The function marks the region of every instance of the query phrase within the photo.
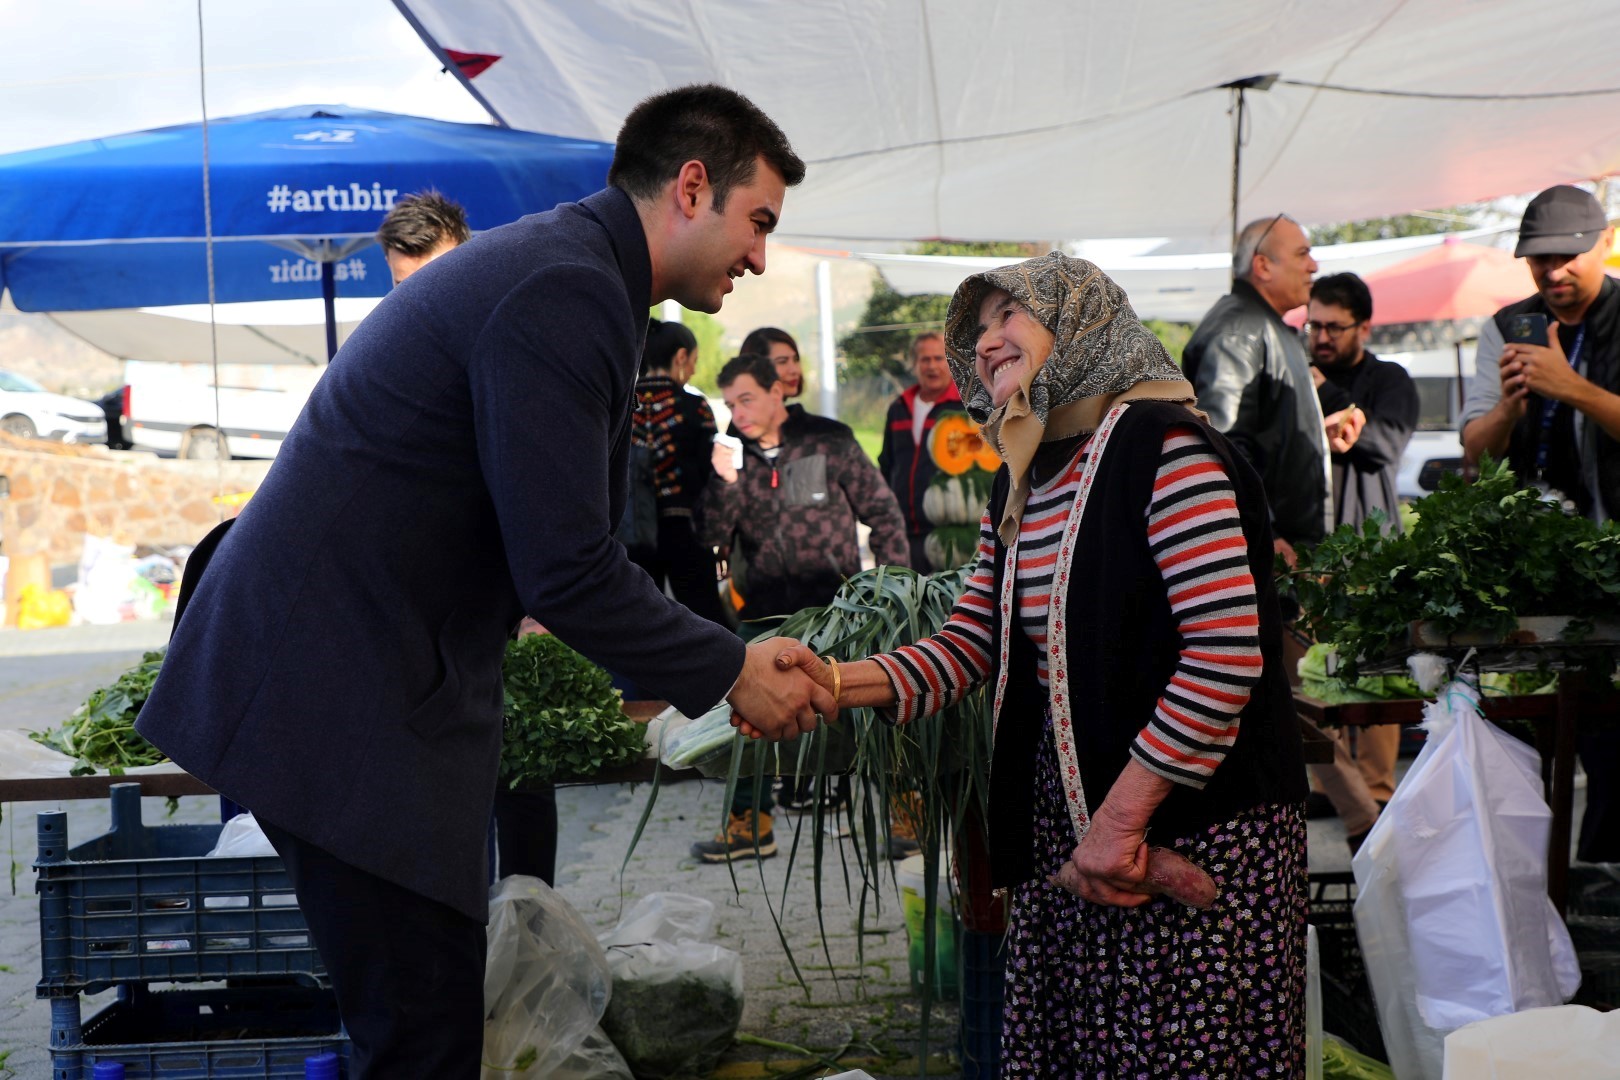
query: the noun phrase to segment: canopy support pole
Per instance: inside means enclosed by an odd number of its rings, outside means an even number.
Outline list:
[[[820,368],[820,398],[822,415],[836,419],[838,402],[837,373],[830,262],[822,260],[816,266],[816,289],[818,305],[818,328]]]
[[[329,260],[320,261],[321,274],[321,289],[325,321],[326,349],[328,363],[334,358],[337,350],[337,325],[335,311],[335,264]]]
[[[1246,90],[1253,89],[1264,91],[1269,90],[1279,76],[1276,72],[1237,80],[1220,85],[1233,91],[1234,99],[1232,108],[1234,113],[1231,197],[1231,233],[1230,250],[1236,255],[1239,231],[1242,225],[1240,211],[1240,185],[1242,149],[1246,136]],[[1234,283],[1236,274],[1236,267],[1234,262]]]

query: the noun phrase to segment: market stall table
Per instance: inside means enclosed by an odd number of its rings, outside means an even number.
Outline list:
[[[8,732],[0,743],[0,802],[49,802],[107,797],[111,784],[140,783],[142,796],[172,797],[216,794],[213,788],[170,763],[133,769],[118,777],[103,772],[79,777],[67,775],[72,762],[17,733]],[[563,786],[651,782],[655,775],[661,783],[692,779],[700,776],[695,770],[669,768],[650,755],[628,765],[603,770],[590,776],[562,778],[554,782]],[[663,701],[629,701],[622,705],[627,716],[644,724],[668,708]],[[41,757],[61,757],[54,770],[39,768]]]

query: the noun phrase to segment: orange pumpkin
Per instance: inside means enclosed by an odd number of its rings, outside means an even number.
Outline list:
[[[1000,467],[1000,458],[982,435],[979,426],[964,414],[954,413],[941,418],[934,426],[929,445],[930,456],[941,471],[953,476],[960,475],[975,466],[993,472]]]

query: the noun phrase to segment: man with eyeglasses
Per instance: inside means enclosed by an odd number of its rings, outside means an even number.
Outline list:
[[[1419,420],[1420,402],[1415,385],[1403,366],[1380,359],[1366,349],[1373,309],[1370,291],[1357,274],[1341,273],[1318,279],[1311,288],[1304,333],[1313,363],[1311,371],[1323,412],[1331,453],[1333,525],[1360,524],[1374,513],[1381,515],[1383,532],[1398,532],[1401,527],[1396,482],[1401,459]],[[1312,775],[1342,821],[1352,854],[1358,849],[1393,792],[1401,729],[1395,725],[1378,725],[1356,729],[1340,728],[1335,734],[1335,762],[1311,767]]]
[[[1328,444],[1309,360],[1299,335],[1282,320],[1284,314],[1307,303],[1316,266],[1304,229],[1284,214],[1252,221],[1241,230],[1233,257],[1234,283],[1231,292],[1217,302],[1197,328],[1183,353],[1183,368],[1213,426],[1227,435],[1251,461],[1263,480],[1271,512],[1276,548],[1292,566],[1295,544],[1319,542],[1331,526]]]
[[[1317,280],[1312,287],[1304,331],[1313,364],[1311,372],[1320,402],[1331,453],[1333,525],[1359,524],[1376,512],[1382,515],[1384,533],[1401,531],[1396,483],[1400,462],[1419,420],[1420,402],[1414,381],[1401,365],[1380,359],[1366,349],[1372,314],[1372,297],[1363,280],[1353,273],[1340,273]]]

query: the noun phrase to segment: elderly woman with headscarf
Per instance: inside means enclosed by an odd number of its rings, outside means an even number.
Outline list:
[[[874,706],[899,724],[945,707],[982,683],[992,687],[995,726],[988,806],[992,878],[1011,893],[1001,1075],[1039,1077],[1291,1077],[1303,1075],[1306,882],[1303,763],[1281,648],[1266,503],[1257,475],[1193,407],[1193,390],[1157,339],[1139,323],[1121,289],[1092,264],[1055,253],[968,278],[949,305],[946,334],[952,367],[967,408],[1004,458],[981,529],[976,567],[947,625],[934,637],[886,655],[833,666],[797,646],[778,662],[799,664],[836,693],[843,707]],[[1151,838],[1202,869],[1205,909],[1160,896],[1149,873]]]

